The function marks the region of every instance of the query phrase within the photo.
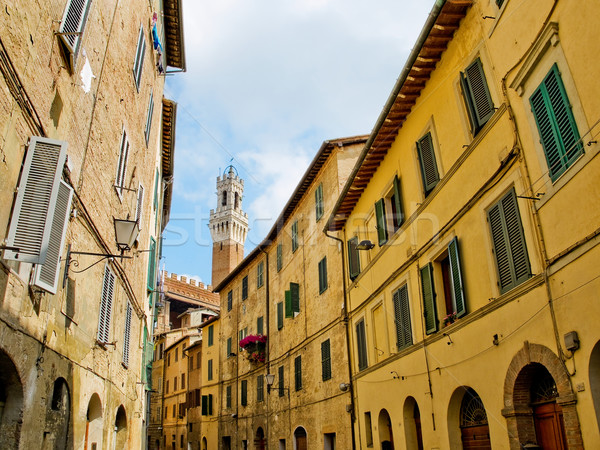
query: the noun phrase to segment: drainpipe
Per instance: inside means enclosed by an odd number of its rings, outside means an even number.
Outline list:
[[[265,292],[266,312],[266,316],[263,325],[265,328],[267,339],[266,353],[267,369],[267,373],[270,373],[270,353],[269,349],[270,345],[270,306],[269,283],[269,256],[263,247],[259,247],[260,251],[265,254],[265,270],[264,274],[265,278]],[[269,394],[267,394],[266,404],[267,406],[265,426],[266,430],[265,430],[267,445],[269,441]]]
[[[352,449],[356,449],[356,441],[354,423],[356,418],[355,413],[355,408],[354,395],[355,389],[352,381],[351,354],[350,336],[349,319],[348,314],[349,308],[347,296],[347,291],[345,271],[344,244],[344,241],[335,236],[328,234],[328,229],[322,230],[327,237],[339,242],[341,246],[341,265],[342,283],[343,291],[344,311],[342,319],[344,323],[346,334],[346,348],[348,360],[348,380],[351,386],[350,396],[351,408],[351,425]]]

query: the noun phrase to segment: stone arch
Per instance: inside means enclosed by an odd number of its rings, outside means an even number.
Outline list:
[[[561,407],[567,438],[567,449],[583,449],[583,442],[576,407],[577,398],[572,389],[570,378],[564,365],[553,351],[543,345],[530,343],[525,340],[524,347],[515,354],[508,368],[504,386],[504,408],[501,414],[506,418],[510,449],[520,449],[522,445],[536,442],[533,411],[530,405],[530,389],[534,372],[538,365],[546,369],[556,384],[557,397],[555,402]]]
[[[115,419],[114,428],[114,441],[116,449],[126,449],[128,440],[127,423],[127,417],[125,409],[123,405],[120,405],[117,411]]]
[[[305,429],[301,425],[294,430],[294,444],[293,446],[294,450],[308,450],[307,439],[307,433]]]
[[[379,414],[378,419],[379,439],[382,450],[394,450],[394,443],[391,417],[386,409],[382,409]]]
[[[590,356],[589,369],[589,378],[590,388],[598,426],[600,431],[600,341],[598,341],[593,348]]]
[[[23,388],[20,376],[14,363],[8,354],[0,349],[0,442],[7,448],[18,448],[19,446],[22,418],[23,402]]]
[[[49,395],[49,403],[47,407],[46,414],[44,438],[44,446],[51,448],[67,448],[70,424],[71,406],[69,389],[68,384],[64,378],[60,377],[54,382],[51,395]]]
[[[103,448],[102,444],[103,430],[103,422],[102,418],[103,414],[102,409],[102,404],[98,394],[94,393],[91,397],[88,406],[86,416],[86,425],[85,444],[84,449],[87,450],[92,448],[95,443],[97,449]]]
[[[265,436],[264,431],[262,427],[258,427],[255,434],[254,442],[254,446],[256,450],[265,450],[266,446]]]
[[[203,437],[202,440],[202,450],[207,450],[208,448],[207,441],[206,437]]]
[[[466,444],[474,444],[476,440],[480,449],[491,448],[487,412],[484,402],[476,391],[472,388],[468,386],[460,386],[452,393],[449,404],[447,416],[449,440],[450,448],[456,449],[473,448]]]
[[[410,396],[406,398],[403,409],[403,420],[405,433],[406,445],[407,448],[421,450],[423,449],[423,435],[421,427],[421,415],[419,407],[414,397]]]

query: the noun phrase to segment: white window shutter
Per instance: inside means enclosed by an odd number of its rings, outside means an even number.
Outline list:
[[[82,33],[86,22],[91,0],[69,0],[62,19],[59,32],[61,40],[70,54],[70,60],[71,68],[75,68],[75,63],[78,51],[81,41],[81,34],[76,33]]]
[[[139,91],[140,84],[143,66],[146,44],[144,33],[144,29],[141,25],[139,33],[136,54],[134,62],[133,72],[136,86],[137,90]]]
[[[46,261],[42,264],[36,265],[33,284],[53,294],[56,294],[60,269],[60,258],[64,242],[70,211],[73,190],[68,184],[61,180],[59,186],[59,192],[55,210],[52,219],[52,223]]]
[[[144,192],[144,188],[142,184],[139,184],[137,196],[135,219],[138,223],[138,228],[142,229],[141,228],[141,226],[143,210]]]
[[[122,361],[125,366],[129,366],[129,352],[130,342],[131,328],[132,308],[129,302],[127,304],[125,323],[124,337],[123,342],[123,361]]]
[[[33,136],[30,140],[21,175],[17,194],[7,237],[7,247],[17,247],[20,250],[4,250],[4,259],[13,260],[36,264],[43,264],[46,258],[52,223],[63,168],[65,163],[67,142]]]
[[[115,283],[115,276],[110,268],[108,264],[106,264],[105,269],[102,289],[99,319],[98,332],[97,338],[99,342],[108,343],[111,319],[111,314]]]
[[[123,131],[120,148],[117,170],[115,185],[119,197],[121,197],[126,177],[126,172],[129,149],[129,143],[126,132],[124,129]]]

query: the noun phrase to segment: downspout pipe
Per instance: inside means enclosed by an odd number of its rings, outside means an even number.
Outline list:
[[[348,381],[351,386],[350,394],[351,410],[351,427],[352,449],[356,449],[356,444],[355,429],[354,424],[355,420],[354,384],[352,381],[352,375],[350,351],[351,351],[350,339],[349,316],[348,312],[349,308],[347,294],[346,278],[345,274],[344,241],[341,239],[328,233],[327,229],[322,230],[327,237],[333,239],[341,244],[341,268],[344,308],[343,321],[345,326],[346,336],[346,348],[348,360]]]
[[[411,51],[402,71],[396,82],[388,99],[358,159],[333,209],[330,217],[327,223],[327,228],[334,221],[335,215],[349,191],[353,181],[361,167],[363,162],[367,155],[373,142],[378,134],[393,106],[395,101],[413,66],[442,9],[447,0],[437,0],[427,18],[426,22],[419,35],[414,47]]]
[[[270,343],[270,310],[269,275],[269,254],[265,251],[263,247],[259,247],[261,252],[265,254],[265,285],[266,319],[263,325],[266,329],[265,328],[267,339],[266,353],[267,369],[267,373],[270,373],[270,353],[269,349]],[[269,441],[269,413],[268,409],[269,403],[269,396],[267,393],[266,405],[267,403],[266,426],[266,437],[268,443]]]

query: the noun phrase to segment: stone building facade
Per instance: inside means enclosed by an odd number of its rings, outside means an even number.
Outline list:
[[[156,264],[161,233],[168,219],[170,207],[176,103],[163,98],[164,70],[185,70],[179,1],[61,0],[53,3],[4,1],[0,21],[0,121],[2,131],[0,139],[0,247],[3,252],[0,261],[0,438],[3,448],[139,448],[145,445],[149,354],[156,283]],[[119,223],[112,218],[129,221],[129,240],[116,239]]]
[[[350,395],[345,316],[341,273],[342,255],[339,243],[323,234],[323,228],[343,184],[349,175],[366,137],[337,139],[324,142],[267,237],[215,288],[221,298],[220,337],[219,448],[223,449],[254,448],[306,449],[311,448],[352,448],[352,399]],[[252,340],[260,341],[241,348],[241,344]]]
[[[528,1],[448,0],[437,1],[330,217],[328,229],[344,240],[346,293],[351,331],[351,363],[357,448],[434,448],[445,449],[594,448],[600,441],[600,314],[596,302],[600,288],[599,253],[600,206],[598,144],[600,105],[594,60],[588,57],[600,46],[597,3],[542,0]]]

